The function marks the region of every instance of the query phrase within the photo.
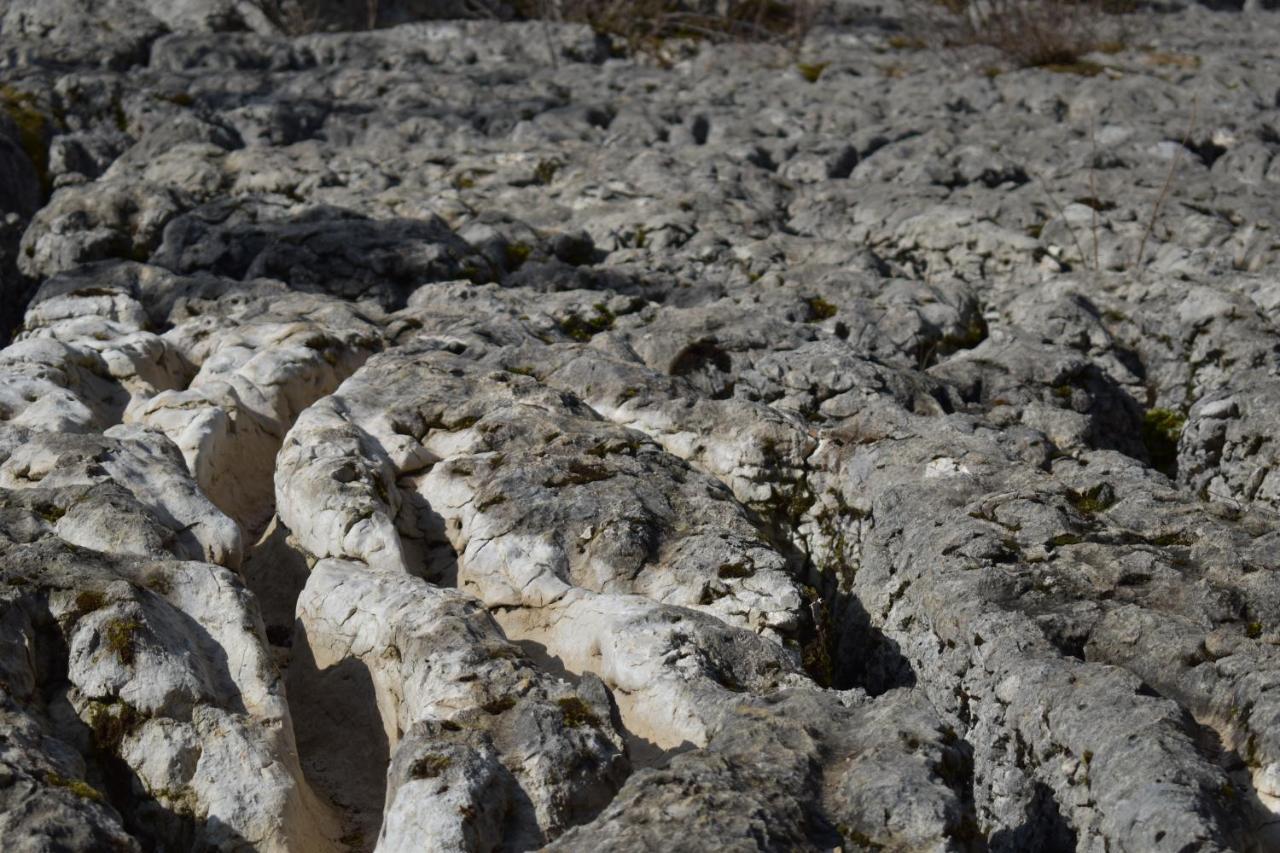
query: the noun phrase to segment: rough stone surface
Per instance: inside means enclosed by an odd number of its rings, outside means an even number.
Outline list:
[[[649,58],[583,26],[516,20],[519,4],[427,3],[260,3],[247,0],[0,0],[0,810],[0,849],[25,850],[414,851],[418,850],[1213,851],[1280,850],[1280,336],[1280,112],[1276,14],[1264,7],[1138,9],[1124,19],[1127,41],[1074,63],[1019,69],[988,48],[920,49],[908,9],[839,0],[791,48],[672,39]]]

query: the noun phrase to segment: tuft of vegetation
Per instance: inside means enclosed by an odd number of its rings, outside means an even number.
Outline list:
[[[452,760],[448,755],[434,754],[429,754],[416,759],[410,767],[409,775],[413,779],[423,779],[436,778],[443,774],[452,764]]]
[[[138,729],[146,720],[145,715],[128,703],[121,700],[108,703],[95,701],[90,703],[86,715],[94,750],[103,754],[114,756],[118,754],[120,746],[124,739]]]
[[[506,265],[509,270],[515,270],[522,266],[528,259],[532,253],[532,247],[525,243],[521,242],[509,243],[505,248],[505,259]]]
[[[559,323],[560,328],[563,333],[574,340],[585,342],[590,340],[594,335],[612,328],[617,317],[603,303],[599,303],[594,306],[595,315],[584,318],[575,313],[571,314]]]
[[[48,771],[45,775],[45,782],[51,785],[67,789],[78,796],[96,802],[101,802],[105,799],[102,794],[83,780],[66,778],[53,771]]]
[[[585,726],[600,727],[600,720],[586,703],[577,696],[560,698],[557,702],[562,712],[565,724],[572,728],[580,728]]]
[[[52,133],[51,122],[39,109],[34,96],[6,84],[0,84],[0,108],[12,121],[18,130],[18,142],[34,166],[42,187],[47,195],[51,186],[48,156],[48,141]]]
[[[142,581],[144,587],[161,596],[166,596],[172,592],[172,582],[170,577],[165,573],[163,569],[154,569],[146,574]]]
[[[717,571],[717,576],[722,579],[737,579],[750,577],[754,576],[755,572],[754,567],[750,565],[745,561],[740,561],[733,563],[727,563],[720,566]]]
[[[816,83],[830,63],[824,62],[816,63],[801,63],[797,64],[797,69],[803,79],[810,83]]]
[[[1186,419],[1181,413],[1165,408],[1154,408],[1147,411],[1144,415],[1141,431],[1142,439],[1154,468],[1172,477],[1176,472],[1177,448]]]
[[[812,323],[820,322],[834,317],[838,312],[837,306],[820,297],[817,296],[806,299],[807,311],[807,316],[806,321]]]
[[[1103,70],[1101,66],[1080,60],[1087,54],[1103,50],[1114,52],[1122,42],[1120,27],[1107,19],[1107,14],[1124,11],[1120,4],[1106,0],[922,0],[914,5],[913,24],[944,45],[982,45],[995,48],[1021,67],[1044,67],[1055,71],[1091,76]]]
[[[123,665],[131,665],[135,658],[135,635],[144,626],[135,619],[129,618],[117,618],[107,622],[103,634],[107,649],[115,654]]]
[[[546,186],[552,183],[556,175],[562,167],[561,162],[554,160],[540,160],[535,167],[534,172],[534,177],[537,183]]]
[[[1072,505],[1084,516],[1092,516],[1109,508],[1116,502],[1116,496],[1112,487],[1106,483],[1101,483],[1083,492],[1069,490],[1067,496]]]
[[[565,469],[554,473],[542,482],[545,488],[558,488],[569,485],[581,486],[610,479],[615,476],[615,472],[606,466],[582,460],[574,459],[569,462]]]
[[[75,614],[77,619],[83,616],[102,608],[106,605],[106,599],[103,593],[96,591],[82,591],[75,596]]]
[[[809,586],[802,586],[801,595],[812,617],[801,629],[801,666],[821,687],[831,687],[835,681],[835,664],[834,659],[836,628],[832,614],[826,602],[817,590]]]
[[[35,506],[34,510],[37,515],[46,522],[50,524],[56,524],[66,513],[65,509],[54,504],[42,503]]]
[[[492,715],[500,714],[512,708],[516,705],[516,700],[511,697],[502,697],[486,703],[480,707],[486,713]]]

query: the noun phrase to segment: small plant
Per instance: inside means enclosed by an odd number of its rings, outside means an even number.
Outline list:
[[[517,269],[525,263],[531,255],[533,250],[528,244],[521,242],[508,243],[505,249],[505,259],[507,268],[511,270]]]
[[[100,792],[82,780],[64,777],[53,771],[48,771],[45,776],[45,781],[51,785],[67,789],[78,796],[96,802],[102,802],[104,798]]]
[[[108,755],[117,755],[124,739],[138,729],[147,720],[144,715],[130,704],[120,699],[110,703],[94,701],[90,703],[86,716],[91,735],[94,751]]]
[[[18,142],[34,166],[45,193],[49,191],[50,185],[48,153],[48,141],[52,131],[51,122],[38,108],[35,96],[6,84],[0,84],[0,110],[12,121],[18,132]]]
[[[436,778],[443,774],[452,764],[452,760],[448,755],[429,754],[416,759],[410,767],[409,775],[413,779],[423,779]]]
[[[1183,415],[1173,410],[1162,408],[1153,408],[1146,412],[1143,419],[1141,434],[1153,467],[1171,476],[1176,469],[1178,443],[1186,420]]]
[[[584,318],[575,313],[571,314],[558,324],[563,333],[574,340],[585,342],[590,340],[594,335],[612,328],[616,317],[603,303],[598,303],[594,306],[595,316]]]
[[[130,665],[134,662],[135,654],[135,635],[142,628],[142,624],[133,618],[119,618],[108,621],[103,632],[106,648],[115,654],[123,665]]]
[[[1083,515],[1092,516],[1109,508],[1115,503],[1116,497],[1113,489],[1108,483],[1102,483],[1082,492],[1069,490],[1067,496],[1072,505]]]
[[[544,185],[550,185],[563,165],[559,161],[553,160],[540,160],[535,167],[534,176],[538,184]]]
[[[585,702],[577,697],[566,697],[556,700],[563,714],[565,724],[572,728],[580,728],[585,726],[594,727],[599,727],[600,721]]]
[[[811,323],[820,322],[834,317],[839,312],[835,305],[820,297],[815,296],[806,299],[807,311],[807,317],[806,321]]]
[[[816,83],[830,63],[824,62],[817,63],[798,63],[797,69],[803,78],[810,83]]]
[[[75,596],[75,609],[77,618],[88,614],[102,608],[106,603],[106,598],[101,592],[95,591],[82,591]]]

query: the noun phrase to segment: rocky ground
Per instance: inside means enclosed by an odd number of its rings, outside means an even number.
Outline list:
[[[670,44],[667,64],[627,57],[584,27],[486,21],[412,23],[376,31],[284,36],[248,0],[0,0],[0,295],[12,342],[0,352],[0,840],[3,850],[519,850],[1280,851],[1280,68],[1277,13],[1165,8],[1124,17],[1125,42],[1066,66],[1017,70],[986,49],[923,50],[898,9],[843,5],[796,46]]]

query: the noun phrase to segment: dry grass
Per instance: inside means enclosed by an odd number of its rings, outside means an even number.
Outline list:
[[[1017,65],[1074,69],[1083,55],[1100,50],[1112,50],[1122,39],[1122,32],[1112,13],[1126,10],[1126,6],[1117,0],[920,0],[912,4],[910,26],[918,29],[933,42],[948,46],[983,45],[998,49]]]
[[[460,16],[481,19],[516,19],[585,24],[622,42],[632,52],[656,53],[666,40],[683,38],[718,41],[732,40],[795,43],[807,32],[824,0],[458,0],[452,5]],[[382,25],[378,0],[263,0],[264,9],[286,33],[296,35],[335,29],[372,29]]]
[[[666,40],[676,38],[718,41],[798,42],[811,27],[820,5],[820,0],[661,0],[521,0],[515,5],[520,17],[586,24],[599,32],[619,38],[633,51],[651,53]]]
[[[262,0],[262,10],[287,34],[295,36],[327,31],[341,30],[374,29],[379,25],[379,0]]]

